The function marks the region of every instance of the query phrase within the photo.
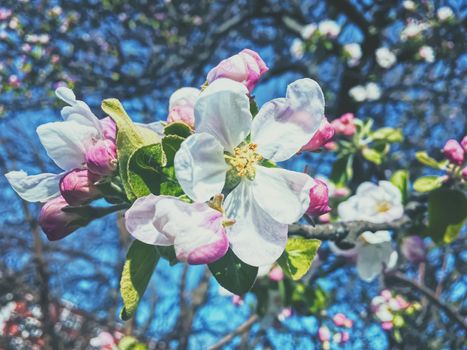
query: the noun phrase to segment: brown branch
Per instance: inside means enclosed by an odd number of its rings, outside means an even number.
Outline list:
[[[407,285],[413,289],[418,291],[425,296],[430,300],[439,308],[444,311],[447,316],[452,320],[457,323],[467,332],[467,324],[463,316],[458,313],[449,306],[440,300],[435,293],[431,290],[406,277],[402,274],[397,272],[385,275],[385,279],[389,281],[394,281],[403,284]]]
[[[242,334],[248,331],[253,324],[258,320],[259,316],[256,314],[254,314],[246,321],[242,324],[236,329],[224,337],[218,342],[209,348],[209,350],[217,350],[222,348],[231,341],[237,336]]]
[[[374,232],[380,230],[398,230],[406,226],[410,221],[410,219],[406,217],[390,222],[380,223],[373,223],[365,221],[356,221],[340,222],[315,226],[295,224],[289,225],[289,235],[297,235],[304,236],[305,238],[325,240],[340,241],[346,239],[352,242],[362,233],[366,231],[370,231]]]

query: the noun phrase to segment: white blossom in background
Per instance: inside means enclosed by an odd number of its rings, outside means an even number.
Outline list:
[[[400,37],[402,41],[406,41],[414,38],[420,34],[430,26],[428,24],[423,22],[418,22],[413,20],[408,23],[408,24],[402,31],[400,35]]]
[[[310,39],[317,29],[317,25],[313,23],[310,23],[302,28],[301,31],[301,35],[304,40],[306,40]]]
[[[407,10],[412,11],[416,9],[416,5],[414,1],[408,0],[404,1],[403,2],[403,7]]]
[[[445,21],[455,16],[451,8],[446,6],[443,6],[438,9],[436,13],[439,20],[441,21]]]
[[[421,58],[425,60],[425,61],[429,63],[433,63],[435,60],[435,56],[433,48],[429,46],[425,45],[421,47],[420,46],[419,52],[418,52]]]
[[[377,223],[389,222],[403,217],[403,209],[401,193],[398,188],[388,181],[380,181],[376,184],[369,182],[363,182],[357,189],[355,195],[350,197],[338,206],[338,215],[342,221],[362,220]]]
[[[319,31],[321,35],[326,36],[332,38],[336,38],[339,34],[341,30],[341,29],[340,25],[336,22],[332,20],[324,20],[319,23],[318,28]]]
[[[382,67],[383,68],[387,69],[391,67],[396,63],[397,59],[396,55],[389,49],[386,47],[381,47],[376,50],[375,54],[378,65]]]
[[[347,61],[350,67],[358,65],[362,56],[362,52],[360,44],[356,43],[350,43],[345,45],[344,46],[343,48],[345,53],[349,56]]]
[[[366,91],[366,96],[367,100],[378,100],[381,96],[381,90],[378,84],[371,82],[369,83],[367,83],[365,87]]]
[[[303,58],[305,48],[304,45],[303,41],[299,39],[294,39],[290,48],[291,55],[295,58],[299,59]]]
[[[362,102],[366,100],[367,96],[366,88],[365,87],[361,85],[357,85],[349,90],[349,94],[351,98],[358,102]]]

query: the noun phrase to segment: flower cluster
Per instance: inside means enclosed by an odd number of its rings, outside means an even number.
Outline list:
[[[349,341],[350,337],[349,329],[353,328],[353,321],[346,316],[345,314],[341,313],[336,313],[332,318],[334,325],[340,330],[332,334],[330,329],[326,326],[319,327],[318,332],[318,338],[322,345],[322,350],[327,350],[331,348],[331,343],[334,343],[342,345]]]

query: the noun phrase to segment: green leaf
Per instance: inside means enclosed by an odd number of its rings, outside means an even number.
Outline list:
[[[170,265],[172,266],[178,263],[179,262],[176,256],[174,246],[157,246],[157,251],[158,249],[159,253],[164,259],[168,260]]]
[[[363,157],[369,161],[379,165],[382,163],[384,155],[376,150],[371,148],[366,147],[362,149],[362,153]]]
[[[429,192],[441,187],[443,180],[442,182],[442,177],[438,176],[425,176],[418,178],[414,183],[414,189],[418,192]]]
[[[257,114],[259,110],[258,106],[254,98],[250,98],[250,111],[253,117],[254,118]]]
[[[353,174],[353,154],[349,154],[340,158],[339,158],[334,162],[331,174],[330,179],[337,187],[341,187],[345,185],[352,178]]]
[[[397,170],[392,176],[389,181],[400,190],[402,196],[402,200],[404,204],[405,203],[408,197],[409,191],[409,187],[410,183],[409,178],[409,172],[406,170]]]
[[[222,287],[237,295],[242,295],[247,292],[253,285],[256,279],[258,267],[251,266],[243,262],[234,254],[230,247],[225,256],[215,262],[208,265],[211,272]]]
[[[370,135],[371,139],[377,141],[383,141],[392,143],[395,142],[401,142],[403,139],[403,134],[401,129],[396,129],[388,127],[384,127],[377,130]]]
[[[435,169],[443,169],[445,165],[445,162],[439,162],[432,158],[424,151],[420,151],[415,154],[417,160],[421,163]]]
[[[316,255],[317,251],[320,247],[321,241],[316,239],[307,239],[298,236],[294,236],[289,238],[284,252],[278,261],[284,272],[294,280],[298,280],[306,274],[311,266],[312,262]]]
[[[162,146],[165,154],[167,158],[167,166],[173,166],[174,162],[174,158],[176,153],[179,149],[181,145],[181,144],[185,139],[185,138],[175,135],[167,135],[169,136],[165,136],[162,140]]]
[[[433,191],[429,194],[428,203],[428,216],[429,226],[426,234],[433,238],[434,241],[440,243],[444,241],[451,241],[456,238],[462,227],[462,223],[467,219],[467,199],[465,195],[462,191],[442,188]]]
[[[155,246],[146,244],[136,240],[132,242],[132,243],[127,254],[120,282],[120,292],[123,300],[124,306],[121,312],[120,316],[122,320],[127,320],[131,318],[137,307],[139,302],[143,295],[147,287],[148,283],[160,257],[159,253]]]
[[[160,186],[162,179],[162,168],[166,165],[167,161],[165,154],[160,143],[149,145],[138,148],[130,157],[127,170],[129,183],[133,194],[137,197],[145,196],[151,193],[156,194],[160,194]]]
[[[184,194],[183,190],[180,185],[176,179],[175,174],[175,170],[173,166],[171,167],[166,167],[162,169],[163,175],[164,175],[164,179],[160,186],[160,194],[163,195],[168,195],[176,197],[178,197]]]
[[[181,122],[174,122],[165,126],[164,130],[164,134],[168,136],[169,135],[173,135],[178,136],[184,138],[186,138],[192,134],[192,130],[190,126],[185,123]]]
[[[119,341],[118,345],[118,349],[121,350],[146,350],[148,349],[147,345],[138,341],[135,337],[129,336],[125,336]]]
[[[129,183],[128,166],[131,155],[139,148],[147,144],[160,142],[160,139],[157,134],[146,128],[137,127],[132,121],[124,109],[121,103],[116,99],[107,99],[102,102],[101,108],[106,113],[114,120],[117,126],[117,150],[119,166],[119,171],[125,192],[129,200],[133,200],[137,197],[133,192]]]

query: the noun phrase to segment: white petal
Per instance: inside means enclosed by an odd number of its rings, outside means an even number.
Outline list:
[[[125,222],[128,232],[137,239],[145,243],[150,244],[164,246],[172,245],[174,241],[174,237],[163,232],[157,230],[154,223],[156,211],[156,205],[159,200],[163,198],[163,197],[150,194],[148,196],[139,198],[134,202],[132,206],[125,214]]]
[[[43,173],[41,174],[28,176],[26,172],[22,171],[11,171],[5,175],[11,186],[20,197],[29,202],[45,202],[60,195],[59,186],[59,182],[63,174],[59,174]]]
[[[324,97],[320,87],[316,82],[310,79],[300,79],[289,85],[287,91],[287,97],[276,99],[264,104],[253,121],[251,134],[251,138],[254,143],[258,144],[258,152],[266,158],[275,161],[283,161],[288,159],[296,153],[311,139],[318,129],[324,114]]]
[[[309,207],[310,200],[309,193],[314,184],[313,179],[306,174],[278,168],[269,168],[258,166],[256,169],[256,176],[253,182],[253,194],[256,201],[269,215],[277,221],[286,224],[290,224],[299,220]]]
[[[184,192],[194,201],[203,202],[209,200],[212,196],[221,192],[225,182],[225,178],[228,167],[224,159],[223,147],[214,137],[206,133],[197,133],[187,138],[182,144],[179,150],[176,154],[174,161],[176,176]]]
[[[184,87],[177,90],[170,96],[169,103],[169,111],[175,107],[180,106],[188,106],[193,107],[196,101],[199,96],[201,91],[199,89],[191,87]]]
[[[389,232],[390,231],[377,231],[374,233],[369,231],[365,231],[367,232],[363,232],[359,237],[359,240],[369,244],[378,244],[391,241],[391,236]]]
[[[352,196],[345,201],[339,204],[337,209],[339,218],[342,220],[340,221],[345,221],[358,220],[362,214],[358,212],[357,207],[358,209],[358,204],[359,198],[356,196]]]
[[[64,87],[60,87],[55,90],[56,96],[71,106],[62,107],[61,114],[65,121],[74,120],[80,124],[96,128],[101,135],[102,132],[102,127],[100,123],[98,118],[94,115],[87,104],[83,101],[77,100],[75,94],[71,89]]]
[[[91,145],[94,139],[98,138],[98,131],[93,127],[82,125],[74,121],[68,121],[64,122],[56,122],[44,124],[37,128],[38,135],[42,144],[46,149],[48,155],[58,166],[64,170],[70,170],[81,166],[85,161],[85,156],[86,148]]]
[[[164,125],[159,121],[155,121],[157,122],[147,123],[148,124],[142,123],[134,123],[136,126],[148,129],[156,133],[161,138],[165,136],[164,131]]]
[[[214,81],[201,93],[195,105],[195,125],[197,132],[205,132],[211,134],[221,143],[225,150],[232,153],[234,148],[242,142],[249,135],[252,117],[250,112],[249,105],[248,91],[244,85],[238,82],[228,79],[221,78]]]
[[[225,201],[226,217],[236,220],[236,223],[229,228],[227,233],[233,251],[241,260],[250,265],[255,266],[260,266],[274,263],[280,256],[284,250],[287,241],[288,225],[277,222],[266,212],[262,209],[256,201],[253,195],[252,186],[250,180],[244,180],[228,195]]]
[[[360,244],[358,248],[357,266],[357,270],[360,277],[367,282],[371,281],[382,272],[383,268],[383,264],[387,265],[389,263],[392,251],[391,241],[385,241],[377,244]]]

